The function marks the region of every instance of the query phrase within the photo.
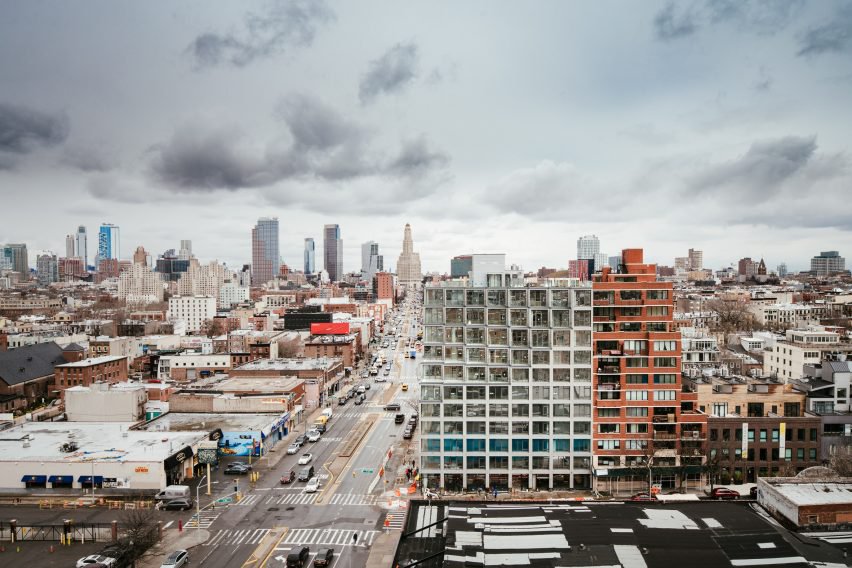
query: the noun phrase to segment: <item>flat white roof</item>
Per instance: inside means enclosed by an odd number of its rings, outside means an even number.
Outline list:
[[[841,504],[852,504],[852,483],[837,483],[816,481],[811,483],[770,483],[770,487],[797,506]]]
[[[84,360],[57,365],[57,367],[67,368],[88,367],[94,365],[112,362],[122,360],[126,360],[128,356],[104,356],[100,357],[90,358]]]
[[[209,431],[199,432],[174,432],[134,431],[128,430],[134,423],[29,422],[0,432],[0,461],[86,463],[91,462],[162,461],[188,445],[192,445],[200,439],[206,439]],[[76,442],[78,450],[70,453],[60,452],[60,446],[71,441]],[[24,447],[24,435],[29,435],[29,447]]]

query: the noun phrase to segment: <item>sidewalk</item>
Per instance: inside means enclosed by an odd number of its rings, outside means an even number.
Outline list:
[[[378,566],[388,567],[392,566],[396,553],[397,546],[403,532],[394,530],[390,531],[385,530],[374,539],[366,565],[369,567],[380,567]]]
[[[200,545],[208,540],[210,536],[209,531],[202,529],[185,529],[181,532],[176,528],[170,528],[163,531],[163,539],[152,547],[144,557],[136,562],[137,568],[159,568],[168,555],[177,550],[190,550],[190,559],[193,557],[191,549]]]

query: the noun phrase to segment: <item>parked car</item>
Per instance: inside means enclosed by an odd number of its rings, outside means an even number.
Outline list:
[[[237,465],[242,466],[248,469],[248,470],[252,470],[252,466],[249,464],[243,461],[232,461],[228,464],[231,465]]]
[[[413,434],[413,430],[409,427],[407,426],[403,433],[403,438],[406,439],[411,439]]]
[[[305,465],[309,464],[312,460],[313,457],[311,453],[305,453],[299,458],[298,463],[300,465]]]
[[[729,500],[733,500],[739,498],[740,494],[736,491],[727,488],[721,487],[717,487],[712,490],[710,495],[712,499]]]
[[[326,567],[331,565],[333,559],[334,553],[334,549],[330,548],[325,548],[319,550],[314,560],[314,567]]]
[[[304,468],[299,472],[298,477],[298,481],[308,481],[315,476],[315,471],[313,466],[309,466]]]
[[[289,470],[281,477],[280,482],[282,484],[288,484],[294,482],[296,478],[296,472],[293,470]]]
[[[176,499],[164,503],[161,507],[162,510],[188,510],[193,507],[193,503],[192,499]]]
[[[288,446],[286,454],[291,455],[295,454],[301,449],[301,445],[294,442]]]
[[[286,568],[305,568],[310,561],[310,548],[306,546],[301,546],[291,550],[286,557]]]
[[[178,550],[171,553],[161,565],[161,568],[181,568],[189,563],[189,553],[185,550]]]
[[[655,496],[650,494],[646,492],[637,493],[630,497],[630,501],[655,501],[657,500]]]
[[[300,445],[304,445],[305,444],[307,440],[307,436],[303,433],[298,435],[294,442]]]
[[[305,493],[313,493],[317,492],[320,487],[320,482],[318,477],[312,477],[308,482],[305,488]]]
[[[316,430],[311,430],[313,431],[308,432],[308,441],[312,443],[319,441],[321,436],[320,432]]]
[[[115,558],[96,554],[93,554],[79,559],[76,563],[76,568],[86,568],[93,565],[98,564],[106,566],[115,566],[117,562]]]
[[[224,471],[224,474],[233,475],[243,475],[247,474],[250,470],[250,469],[247,465],[233,463],[228,465]]]

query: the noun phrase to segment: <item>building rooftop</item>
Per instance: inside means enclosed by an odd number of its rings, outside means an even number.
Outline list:
[[[84,360],[56,365],[59,368],[83,368],[106,363],[114,362],[127,359],[127,356],[103,356],[101,357],[97,357],[85,359]]]
[[[231,414],[213,413],[174,413],[170,412],[160,416],[149,422],[139,427],[139,431],[150,433],[175,433],[190,432],[206,434],[217,429],[224,431],[241,431],[262,430],[269,427],[281,414],[277,412],[266,414],[257,414],[235,413]]]
[[[249,370],[324,370],[342,361],[338,358],[320,357],[322,358],[305,358],[273,359],[259,359],[239,366],[238,369],[242,371]]]
[[[217,383],[212,387],[216,390],[235,392],[283,393],[290,392],[296,388],[300,384],[304,383],[304,379],[291,377],[251,378],[227,378]]]
[[[0,380],[11,386],[19,384],[39,378],[53,375],[55,365],[66,362],[62,355],[62,348],[52,342],[22,347],[6,351],[0,352]]]
[[[0,460],[36,462],[48,461],[77,462],[114,462],[163,460],[186,446],[195,443],[202,435],[206,439],[207,432],[182,433],[151,431],[134,431],[129,429],[134,423],[64,422],[28,422],[0,432]],[[70,441],[76,442],[79,450],[69,453],[62,452],[59,447]],[[24,447],[25,436],[28,436],[29,447]]]

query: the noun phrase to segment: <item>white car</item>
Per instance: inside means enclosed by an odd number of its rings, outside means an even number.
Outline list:
[[[318,477],[312,477],[308,482],[304,490],[307,493],[313,493],[317,492],[321,485]]]
[[[298,444],[296,443],[292,443],[288,446],[286,454],[291,455],[292,455],[297,453],[300,449],[302,447]]]
[[[76,564],[76,568],[85,568],[93,564],[99,564],[107,566],[114,566],[116,563],[116,559],[110,557],[94,554],[82,558],[78,560]]]
[[[311,453],[305,453],[299,458],[298,463],[300,465],[305,465],[309,464],[312,460],[312,456],[313,457]]]
[[[320,439],[321,435],[319,431],[313,430],[308,433],[308,441],[313,443],[314,442],[318,442]]]

